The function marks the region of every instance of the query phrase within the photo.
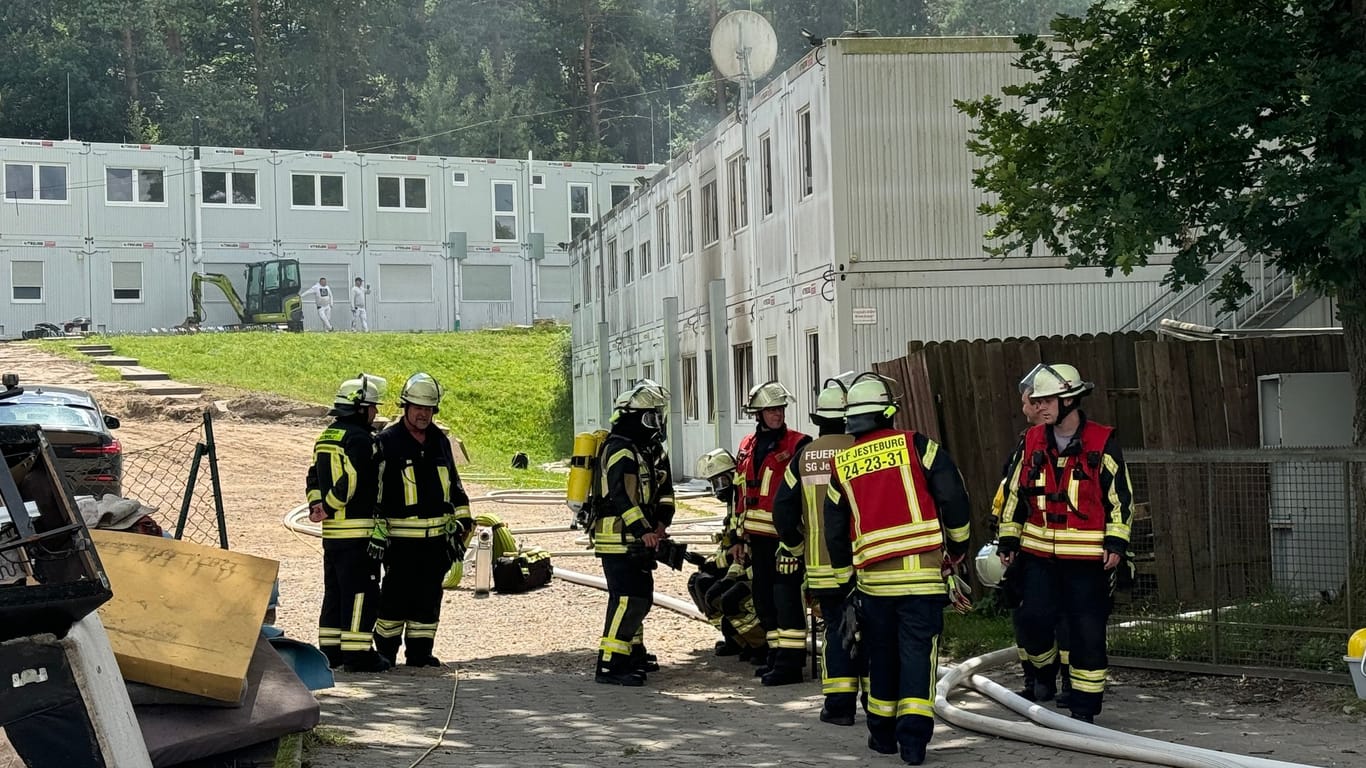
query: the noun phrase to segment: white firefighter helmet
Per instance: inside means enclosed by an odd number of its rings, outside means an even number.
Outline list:
[[[870,372],[859,375],[849,387],[845,413],[846,417],[865,414],[878,414],[889,417],[895,414],[897,404],[892,380]]]
[[[817,396],[815,408],[811,415],[813,419],[818,418],[836,420],[844,418],[847,404],[847,388],[844,382],[837,378],[830,378],[825,381],[822,389]]]
[[[1005,567],[999,559],[997,543],[994,541],[983,546],[978,552],[975,559],[975,571],[980,582],[985,586],[994,588],[999,586],[1004,576]]]
[[[413,374],[406,380],[400,395],[400,403],[404,405],[412,405],[438,408],[443,395],[443,390],[440,384],[430,375],[423,372]]]
[[[619,394],[614,403],[614,410],[618,411],[629,410],[656,410],[664,408],[669,404],[669,391],[659,384],[650,379],[643,379],[638,382],[630,389]]]
[[[341,384],[334,401],[334,405],[340,407],[355,407],[378,406],[387,388],[387,382],[384,378],[369,374],[361,373],[357,378],[348,380]]]
[[[767,408],[784,407],[797,401],[792,394],[784,385],[775,380],[754,386],[749,392],[745,410],[751,413],[757,413]]]
[[[708,479],[734,472],[736,467],[734,458],[730,452],[722,448],[716,448],[699,457],[696,463],[696,476]]]
[[[1094,389],[1094,383],[1083,381],[1079,372],[1073,365],[1060,363],[1056,364],[1039,363],[1021,382],[1021,391],[1031,390],[1030,396],[1034,398],[1058,397],[1063,398],[1079,397]]]

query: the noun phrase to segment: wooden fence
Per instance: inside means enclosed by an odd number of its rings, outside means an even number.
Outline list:
[[[974,548],[985,540],[990,503],[1005,462],[1025,425],[1016,384],[1038,362],[1071,362],[1097,389],[1082,402],[1089,419],[1114,426],[1123,449],[1254,448],[1260,441],[1256,378],[1264,374],[1347,371],[1343,338],[1334,335],[1179,342],[1150,334],[1124,334],[909,344],[907,356],[875,365],[874,370],[901,383],[904,394],[897,426],[926,433],[947,448],[963,474],[973,505]],[[1269,527],[1255,517],[1213,507],[1204,501],[1212,496],[1240,506],[1255,502],[1231,493],[1213,493],[1194,487],[1188,475],[1148,485],[1145,512],[1136,523],[1136,537],[1151,537],[1151,568],[1162,602],[1200,601],[1212,567],[1221,573],[1217,582],[1236,591],[1254,592],[1270,577]],[[1246,543],[1237,562],[1213,562],[1203,546],[1212,515],[1219,519],[1220,529]],[[1244,521],[1231,528],[1228,520]]]

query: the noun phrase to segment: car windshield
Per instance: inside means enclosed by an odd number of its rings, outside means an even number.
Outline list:
[[[94,409],[54,402],[32,402],[5,400],[0,400],[0,424],[36,424],[45,429],[59,430],[72,429],[103,431]]]

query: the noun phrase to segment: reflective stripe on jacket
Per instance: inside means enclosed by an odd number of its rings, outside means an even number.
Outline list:
[[[745,535],[775,537],[779,536],[773,521],[774,502],[787,466],[808,436],[785,427],[783,433],[769,451],[758,462],[755,455],[761,433],[756,431],[745,436],[741,441],[736,459],[740,483],[737,506],[739,510]]]
[[[1128,474],[1113,438],[1113,428],[1083,419],[1076,438],[1061,452],[1057,450],[1051,428],[1045,424],[1031,428],[1025,436],[1024,446],[1007,482],[1009,492],[1003,506],[1010,518],[1002,521],[999,538],[1037,556],[1067,559],[1098,559],[1108,550],[1123,554],[1129,542],[1132,492]]]

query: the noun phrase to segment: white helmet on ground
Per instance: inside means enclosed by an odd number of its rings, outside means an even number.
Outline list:
[[[400,403],[404,405],[412,405],[438,408],[443,395],[443,390],[440,384],[428,373],[418,372],[409,377],[405,383],[400,395]]]
[[[1094,389],[1094,383],[1083,381],[1079,372],[1073,365],[1060,363],[1056,364],[1040,363],[1020,382],[1021,393],[1031,389],[1030,396],[1034,398],[1058,397],[1063,398],[1073,398],[1082,396]]]
[[[745,410],[755,414],[767,408],[785,407],[790,404],[796,403],[796,399],[786,387],[775,380],[754,386],[749,392]]]
[[[997,543],[993,541],[983,546],[978,552],[975,559],[975,570],[980,583],[988,587],[998,587],[1004,577],[1005,567],[999,559]]]

